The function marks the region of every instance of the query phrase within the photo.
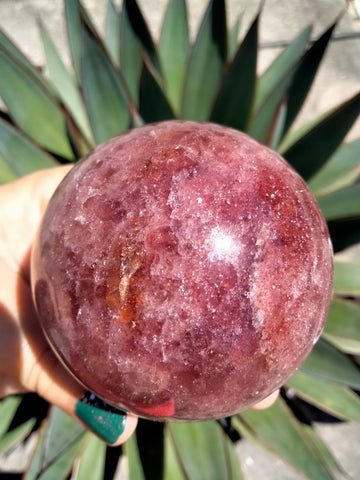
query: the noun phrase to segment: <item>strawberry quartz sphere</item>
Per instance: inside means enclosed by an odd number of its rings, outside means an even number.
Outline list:
[[[169,121],[137,128],[104,143],[72,169],[59,186],[49,204],[33,251],[32,266],[33,295],[41,325],[50,344],[71,373],[87,388],[112,404],[147,418],[186,421],[202,420],[228,416],[257,403],[283,384],[307,356],[320,335],[326,318],[332,291],[332,251],[326,224],[318,206],[302,179],[279,155],[241,132],[215,124],[186,121]]]

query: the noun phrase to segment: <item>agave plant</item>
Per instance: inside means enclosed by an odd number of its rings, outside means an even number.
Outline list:
[[[194,42],[190,42],[185,0],[169,0],[158,44],[154,43],[147,24],[135,0],[124,0],[121,12],[108,0],[105,39],[100,36],[79,0],[64,0],[72,70],[66,67],[44,26],[39,25],[46,58],[46,75],[36,69],[5,34],[0,32],[0,96],[6,108],[0,112],[0,181],[4,183],[38,169],[76,161],[102,142],[122,132],[145,123],[177,118],[216,122],[244,131],[282,154],[304,178],[316,197],[327,220],[336,253],[360,241],[360,188],[359,179],[360,139],[347,144],[341,143],[360,113],[360,93],[295,130],[292,126],[305,101],[334,30],[335,22],[315,41],[310,42],[311,27],[306,28],[288,45],[261,76],[257,75],[259,13],[239,44],[239,21],[228,30],[224,0],[211,0],[205,12]],[[26,480],[45,478],[113,478],[120,459],[127,459],[127,476],[130,480],[150,478],[177,479],[244,479],[235,450],[239,438],[244,438],[279,456],[304,477],[313,480],[348,478],[312,425],[306,406],[311,405],[338,419],[360,422],[360,372],[355,360],[360,353],[360,260],[351,263],[335,256],[334,296],[324,334],[306,361],[282,389],[282,395],[272,407],[264,411],[246,411],[222,421],[187,424],[164,424],[141,421],[136,434],[120,449],[111,449],[56,408],[50,409],[46,419],[40,426],[35,417],[46,416],[47,408],[42,405],[42,413],[32,409],[26,395],[9,397],[0,402],[0,452],[5,453],[29,435],[36,435],[37,445],[25,476]],[[23,413],[19,422],[19,405]]]

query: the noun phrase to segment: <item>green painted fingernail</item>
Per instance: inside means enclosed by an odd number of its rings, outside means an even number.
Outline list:
[[[110,444],[115,443],[124,431],[126,423],[126,413],[109,405],[94,394],[90,392],[86,392],[82,398],[77,402],[75,412],[78,418],[88,426],[92,431],[106,442]]]

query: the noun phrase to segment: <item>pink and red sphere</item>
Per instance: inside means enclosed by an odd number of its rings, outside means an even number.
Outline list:
[[[168,121],[139,128],[107,141],[72,169],[59,186],[49,204],[33,251],[32,266],[33,294],[40,321],[48,340],[65,365],[84,386],[112,404],[148,418],[183,421],[203,420],[231,415],[258,402],[283,384],[308,355],[322,331],[332,294],[332,250],[326,224],[316,202],[302,179],[279,155],[242,133],[219,125],[186,121]]]

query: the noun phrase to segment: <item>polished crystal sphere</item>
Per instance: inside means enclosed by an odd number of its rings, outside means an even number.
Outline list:
[[[320,335],[326,318],[332,291],[332,251],[327,227],[317,203],[302,179],[278,154],[239,131],[213,124],[187,121],[169,121],[137,128],[106,142],[74,167],[59,186],[49,204],[33,251],[32,280],[34,299],[41,324],[48,340],[65,365],[83,385],[109,402],[146,418],[187,421],[211,419],[231,415],[258,402],[283,384],[307,356]]]

